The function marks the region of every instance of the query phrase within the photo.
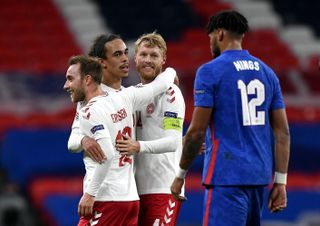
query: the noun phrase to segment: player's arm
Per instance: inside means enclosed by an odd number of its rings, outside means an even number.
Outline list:
[[[162,138],[150,141],[139,141],[140,145],[140,152],[160,154],[158,153],[174,152],[178,149],[179,145],[182,145],[182,136],[183,124],[185,113],[185,105],[183,97],[178,87],[173,85],[166,92],[162,98],[161,107],[163,114],[162,128],[164,133]]]
[[[153,95],[151,96],[156,96],[166,91],[174,82],[176,75],[176,71],[172,68],[168,67],[165,71],[159,74],[152,82],[147,85],[150,86],[151,86],[153,91]]]
[[[68,142],[68,150],[73,153],[80,153],[83,149],[85,153],[96,162],[101,163],[105,160],[105,156],[97,142],[93,139],[81,133],[79,126],[79,119],[78,115],[80,110],[80,105],[78,102],[77,108],[77,112],[72,125],[72,129]]]
[[[161,138],[149,141],[136,141],[128,137],[123,137],[126,139],[117,141],[117,150],[124,154],[146,153],[155,154],[159,154],[169,152],[175,152],[179,146],[182,142],[182,137],[183,121],[185,113],[185,105],[183,97],[179,89],[173,87],[168,90],[164,95],[162,99],[161,106],[158,106],[163,110],[163,115],[162,128],[164,132]]]
[[[150,141],[137,141],[133,139],[126,135],[123,135],[124,140],[118,140],[116,146],[117,150],[122,154],[129,155],[131,154],[142,153],[159,154],[169,152],[175,152],[180,142],[181,143],[182,142],[181,137],[181,132],[180,132],[173,130],[167,130],[162,138]]]
[[[98,109],[94,109],[93,107],[89,109],[90,114],[90,118],[81,117],[80,126],[80,131],[96,140],[102,151],[103,151],[104,155],[109,157],[101,164],[95,163],[95,168],[93,172],[92,177],[79,203],[78,210],[80,216],[85,216],[89,214],[92,214],[92,210],[94,202],[94,198],[97,194],[110,168],[115,154],[114,149],[109,131],[106,126],[101,122],[104,117],[103,113]]]
[[[190,125],[184,138],[184,144],[179,166],[181,167],[176,177],[171,186],[171,192],[176,200],[184,200],[184,197],[180,196],[182,187],[184,183],[184,179],[186,175],[187,171],[191,165],[193,161],[198,154],[202,144],[204,141],[206,129],[212,113],[212,108],[200,107],[195,107]]]
[[[83,139],[84,135],[80,132],[79,125],[79,119],[78,115],[80,110],[80,103],[78,103],[77,106],[76,114],[74,118],[74,120],[72,124],[72,128],[68,141],[68,149],[70,152],[77,153],[82,151],[81,140]]]
[[[103,151],[103,153],[107,156],[108,156],[107,160],[104,163],[100,164],[96,164],[92,179],[89,184],[86,192],[92,196],[96,196],[101,185],[111,165],[113,159],[115,155],[114,150],[111,140],[110,136],[109,138],[102,138],[98,140],[97,141]]]
[[[286,180],[289,160],[290,150],[290,134],[285,109],[281,108],[283,109],[278,109],[271,111],[270,120],[271,125],[273,130],[275,141],[275,173],[274,184],[272,189],[270,193],[268,206],[271,212],[276,212],[281,210],[285,208],[287,204],[286,190],[285,185],[286,187]]]
[[[275,171],[281,173],[286,174],[288,169],[289,158],[290,152],[290,135],[288,123],[286,115],[285,109],[276,109],[278,110],[273,110],[271,113],[271,125],[274,133],[275,141]]]
[[[114,156],[113,146],[111,140],[112,139],[103,138],[98,140],[97,141],[104,153],[104,154],[108,156],[108,158],[101,164],[96,164],[91,181],[89,183],[85,193],[83,195],[80,200],[78,207],[78,212],[80,216],[86,216],[93,213],[93,206],[95,201],[94,198],[97,194],[103,182],[103,181],[111,167]]]
[[[166,91],[173,83],[176,75],[176,71],[172,68],[168,67],[165,71],[161,73],[150,83],[141,86],[131,87],[126,89],[121,92],[120,93],[126,97],[128,102],[132,103],[133,107],[134,110],[139,109],[144,105],[149,103],[148,102],[154,97]]]
[[[179,165],[181,169],[186,170],[191,166],[192,162],[197,155],[201,146],[204,141],[207,126],[211,116],[212,112],[212,108],[200,107],[195,107],[190,125],[184,138],[184,145]]]

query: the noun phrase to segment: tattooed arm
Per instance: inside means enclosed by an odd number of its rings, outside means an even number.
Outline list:
[[[207,126],[211,116],[212,112],[212,108],[195,107],[193,114],[191,123],[185,136],[182,154],[180,161],[180,168],[174,181],[171,187],[171,191],[173,195],[176,200],[184,200],[184,197],[180,196],[182,186],[183,186],[186,173],[195,158],[198,154],[201,146],[204,141]]]

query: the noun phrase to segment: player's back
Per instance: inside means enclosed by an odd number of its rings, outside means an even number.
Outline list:
[[[269,122],[269,111],[273,109],[284,108],[277,78],[273,71],[260,60],[252,56],[245,50],[229,50],[222,53],[219,57],[200,68],[198,74],[195,85],[201,88],[196,88],[196,106],[203,106],[204,102],[198,98],[202,95],[198,92],[213,92],[210,98],[213,102],[207,106],[213,108],[213,116],[214,124],[211,125],[211,130],[207,130],[208,136],[207,143],[211,142],[212,134],[214,138],[214,147],[207,155],[205,162],[205,169],[203,181],[207,184],[218,184],[222,185],[237,184],[268,184],[271,176],[273,154],[272,149],[271,130]]]

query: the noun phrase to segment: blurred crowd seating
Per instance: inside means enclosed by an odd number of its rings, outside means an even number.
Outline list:
[[[0,24],[2,31],[0,38],[0,71],[22,71],[33,72],[44,76],[46,72],[64,72],[68,57],[81,52],[62,17],[59,10],[55,6],[51,0],[32,0],[28,1],[16,0],[6,0],[1,2],[0,13]]]

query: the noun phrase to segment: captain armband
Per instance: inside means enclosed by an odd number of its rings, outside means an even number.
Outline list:
[[[182,131],[183,125],[183,119],[181,118],[175,118],[169,117],[165,117],[163,120],[163,126],[164,130],[169,130],[171,129],[176,130],[180,132]]]
[[[275,172],[274,179],[274,183],[281,184],[282,184],[286,185],[287,183],[287,173],[285,173]]]

